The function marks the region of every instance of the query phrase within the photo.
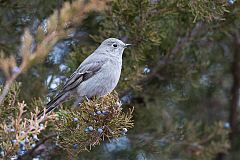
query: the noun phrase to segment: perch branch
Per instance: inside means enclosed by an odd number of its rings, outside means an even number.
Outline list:
[[[79,25],[82,21],[87,13],[91,11],[100,11],[106,8],[106,4],[109,0],[92,0],[88,2],[83,1],[79,0],[72,3],[65,2],[60,12],[56,12],[51,16],[50,16],[48,21],[49,27],[49,31],[48,33],[36,47],[36,50],[31,54],[31,49],[33,41],[33,38],[28,29],[26,29],[23,35],[22,40],[22,49],[19,51],[22,55],[22,62],[19,68],[16,65],[16,61],[9,58],[3,59],[5,58],[0,58],[0,66],[6,75],[7,79],[4,87],[0,96],[0,104],[2,104],[11,86],[15,81],[20,74],[27,71],[28,68],[39,59],[43,59],[48,54],[50,50],[57,41],[63,37],[67,37],[68,33],[67,33],[70,29],[69,25],[74,26]],[[41,37],[42,32],[39,31],[38,33]],[[18,71],[13,72],[14,68]],[[59,19],[57,24],[56,19]]]

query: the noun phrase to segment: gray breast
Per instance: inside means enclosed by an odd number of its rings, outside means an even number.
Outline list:
[[[86,81],[82,82],[77,89],[78,96],[83,97],[83,96],[87,96],[89,98],[93,96],[97,96],[100,97],[105,95],[111,92],[116,86],[119,80],[121,72],[121,63],[119,63],[115,61],[109,60],[109,61],[105,63],[102,67],[96,74]]]

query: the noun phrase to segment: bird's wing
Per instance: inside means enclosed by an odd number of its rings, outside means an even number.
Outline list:
[[[61,91],[59,92],[63,91],[66,92],[77,87],[80,83],[90,78],[97,72],[100,70],[104,63],[103,61],[98,61],[94,62],[88,63],[82,66],[81,66],[72,74],[64,85]]]
[[[86,80],[90,78],[100,70],[103,65],[105,61],[93,61],[95,62],[84,63],[84,65],[79,66],[79,67],[69,78],[62,88],[58,93],[47,105],[47,106],[51,106],[53,104],[61,97],[66,93],[67,93],[72,90],[76,88],[81,83]]]

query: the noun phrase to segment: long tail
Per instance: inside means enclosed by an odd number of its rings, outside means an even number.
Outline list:
[[[68,99],[69,95],[68,93],[60,93],[55,97],[50,101],[50,102],[46,104],[46,108],[40,112],[37,116],[39,118],[40,118],[44,115],[48,114],[49,113],[55,109],[62,103]]]

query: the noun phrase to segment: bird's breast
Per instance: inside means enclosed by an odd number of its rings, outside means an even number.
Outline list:
[[[122,67],[120,63],[115,63],[110,61],[110,62],[107,63],[106,66],[103,66],[102,71],[102,80],[100,81],[104,82],[108,82],[110,84],[104,84],[110,89],[114,89],[116,86],[119,80],[121,72],[121,67]],[[99,72],[101,72],[100,70]]]
[[[80,94],[80,96],[85,96],[89,97],[96,96],[103,96],[111,92],[116,87],[120,77],[121,71],[121,67],[122,67],[121,63],[109,61],[107,62],[106,62],[98,72],[89,79],[83,82],[78,88],[78,94]]]

